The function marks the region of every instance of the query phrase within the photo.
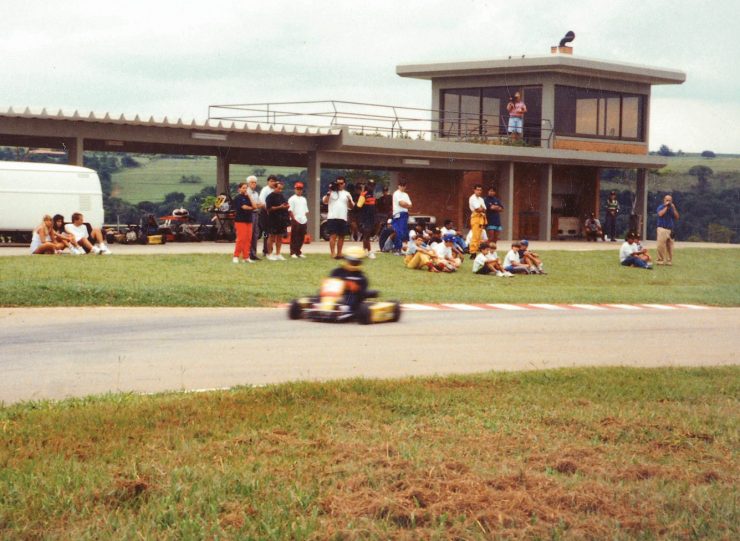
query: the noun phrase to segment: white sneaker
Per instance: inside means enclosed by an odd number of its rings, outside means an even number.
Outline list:
[[[298,257],[302,259],[304,259],[307,257],[303,254],[299,254],[299,256]]]
[[[94,245],[96,246],[93,246],[90,253],[95,254],[93,255],[98,255],[102,252],[101,251],[98,245]]]
[[[374,252],[369,252],[368,254],[368,258],[371,259],[376,259],[376,256]]]
[[[296,254],[292,254],[290,257],[293,259],[298,259],[298,256]]]
[[[103,244],[100,248],[102,256],[103,255],[111,255],[112,253],[107,246],[108,245]]]
[[[269,254],[264,257],[268,260],[273,261],[274,261],[278,260],[276,255]]]
[[[275,257],[275,260],[279,260],[283,261],[286,259],[281,255],[280,254],[273,257]]]
[[[505,278],[506,277],[513,277],[514,275],[513,273],[506,271],[505,270],[503,274]]]
[[[252,264],[256,262],[255,261],[251,259],[248,258],[243,261],[246,263]]]
[[[499,271],[497,271],[496,274],[497,277],[503,277],[505,276],[503,272]]]
[[[237,264],[239,263],[239,258],[237,257],[233,257],[232,262],[232,263]]]

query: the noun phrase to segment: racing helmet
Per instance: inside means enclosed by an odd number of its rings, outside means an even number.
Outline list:
[[[344,262],[342,264],[343,268],[352,271],[359,270],[362,264],[362,260],[366,257],[366,253],[364,249],[358,246],[354,246],[346,249],[343,255]]]

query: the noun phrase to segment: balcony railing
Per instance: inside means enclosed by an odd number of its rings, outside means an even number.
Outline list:
[[[439,140],[491,144],[503,144],[527,146],[540,146],[543,139],[550,145],[553,132],[551,121],[545,120],[535,126],[525,124],[522,136],[517,138],[511,137],[506,133],[508,119],[504,117],[456,112],[452,113],[439,110],[332,100],[318,101],[256,103],[246,104],[210,105],[208,111],[208,120],[242,122],[284,126],[294,126],[312,128],[344,128],[354,135],[421,140]]]

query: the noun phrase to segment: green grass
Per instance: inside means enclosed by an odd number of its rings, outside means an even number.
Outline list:
[[[141,167],[122,169],[113,175],[114,195],[131,203],[137,203],[141,201],[161,201],[169,192],[183,192],[187,197],[200,192],[203,188],[216,185],[216,158],[202,157],[191,159],[151,158],[136,155],[135,160],[141,163]],[[244,180],[247,175],[253,174],[254,166],[232,164],[229,169],[230,182],[234,184]],[[300,172],[301,168],[279,167],[270,167],[267,173],[287,175]],[[199,175],[202,179],[201,184],[180,184],[181,176]],[[264,178],[260,179],[264,184]]]
[[[120,394],[56,402],[29,402],[0,409],[0,539],[447,539],[737,539],[740,535],[738,510],[740,387],[740,367],[681,369],[576,369],[389,381],[354,380],[328,383],[301,383],[198,394],[165,394],[148,397]]]
[[[310,255],[303,261],[263,262],[253,265],[232,265],[230,255],[150,255],[130,256],[114,255],[110,257],[50,257],[28,256],[0,258],[0,306],[269,306],[313,293],[335,264],[327,255]],[[520,276],[509,279],[472,275],[470,261],[466,260],[462,270],[454,274],[435,274],[404,269],[401,258],[383,254],[365,265],[372,288],[380,290],[383,298],[410,302],[521,303],[691,303],[725,306],[740,306],[740,282],[736,271],[740,266],[740,250],[681,248],[676,251],[674,266],[650,271],[620,267],[616,251],[549,251],[543,253],[548,276]]]

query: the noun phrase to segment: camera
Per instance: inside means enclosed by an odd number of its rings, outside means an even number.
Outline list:
[[[329,190],[332,191],[338,191],[338,186],[336,182],[331,182],[329,185]]]

